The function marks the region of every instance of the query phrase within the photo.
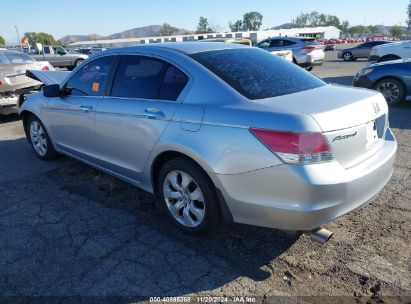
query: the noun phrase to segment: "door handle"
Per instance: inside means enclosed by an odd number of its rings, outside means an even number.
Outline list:
[[[88,112],[93,111],[93,107],[91,106],[89,106],[81,105],[80,108],[83,112],[87,113]]]
[[[165,114],[161,111],[157,109],[147,109],[143,111],[142,116],[146,118],[153,119],[160,119],[165,118]]]

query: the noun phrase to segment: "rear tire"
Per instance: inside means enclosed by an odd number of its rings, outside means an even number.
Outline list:
[[[180,229],[189,234],[196,235],[200,235],[209,232],[215,228],[220,220],[219,207],[219,203],[215,188],[208,176],[198,165],[183,158],[177,158],[171,160],[164,164],[160,171],[157,183],[158,195],[171,219]]]
[[[386,78],[379,81],[375,84],[374,89],[382,93],[384,96],[389,106],[394,106],[398,105],[404,101],[405,100],[406,90],[404,85],[400,80],[393,78]]]
[[[34,151],[39,158],[43,160],[51,160],[56,156],[56,152],[48,134],[45,128],[40,119],[33,115],[28,120],[27,128],[30,140],[31,145]]]

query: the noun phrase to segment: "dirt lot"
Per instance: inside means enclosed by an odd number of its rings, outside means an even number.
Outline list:
[[[86,301],[101,301],[125,303],[135,300],[148,300],[153,296],[192,296],[191,300],[197,300],[197,295],[230,296],[258,296],[257,301],[291,303],[298,301],[305,303],[365,302],[378,303],[407,303],[411,301],[411,106],[390,109],[390,123],[398,139],[399,150],[393,179],[374,201],[362,209],[352,212],[325,226],[335,234],[325,246],[311,241],[308,236],[242,225],[231,225],[205,237],[190,237],[177,230],[151,196],[125,183],[79,163],[63,157],[50,164],[36,159],[25,140],[17,117],[0,118],[0,292],[0,302],[20,300],[46,300],[67,302],[78,302],[77,296]],[[349,63],[336,61],[336,54],[329,53],[325,65],[312,72],[333,82],[349,84],[353,74],[367,62],[361,61]],[[330,299],[322,296],[336,296]]]

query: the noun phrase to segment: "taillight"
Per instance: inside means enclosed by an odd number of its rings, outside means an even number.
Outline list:
[[[255,128],[251,128],[250,131],[255,136],[284,162],[292,164],[310,164],[328,161],[334,160],[334,157],[330,147],[325,137],[320,133],[302,133],[281,131]]]
[[[48,71],[49,70],[49,66],[45,66],[40,70],[44,70]]]
[[[304,50],[311,51],[319,49],[317,46],[316,46],[308,45],[310,46],[305,46],[301,48]]]
[[[3,84],[1,80],[0,81],[0,86]]]

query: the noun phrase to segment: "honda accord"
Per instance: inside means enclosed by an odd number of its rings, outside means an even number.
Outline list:
[[[388,123],[388,106],[382,94],[371,90],[330,85],[297,66],[260,49],[241,45],[211,42],[197,43],[186,42],[145,45],[114,49],[96,54],[63,78],[61,72],[31,71],[46,84],[42,91],[28,96],[20,109],[27,138],[39,158],[49,160],[58,153],[62,153],[124,180],[146,191],[156,194],[172,220],[184,231],[194,234],[204,233],[222,222],[234,222],[288,230],[311,230],[369,202],[385,185],[392,175],[397,145]]]

